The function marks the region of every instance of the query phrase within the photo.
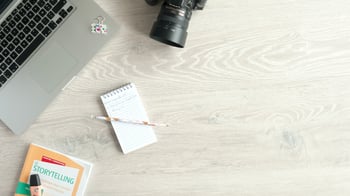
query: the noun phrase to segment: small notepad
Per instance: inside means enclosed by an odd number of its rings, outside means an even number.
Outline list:
[[[101,99],[109,117],[115,117],[123,119],[149,121],[148,117],[140,98],[135,85],[132,83],[130,83],[112,91],[105,94],[101,96]],[[145,146],[153,143],[157,141],[153,128],[149,126],[120,122],[111,121],[112,125],[124,154],[128,153],[141,148]]]

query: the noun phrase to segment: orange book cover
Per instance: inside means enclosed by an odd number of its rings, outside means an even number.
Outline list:
[[[68,189],[55,183],[58,181],[64,181],[69,184],[71,188],[70,192],[72,196],[79,196],[83,195],[92,169],[92,164],[82,160],[59,152],[34,144],[30,144],[20,176],[18,184],[16,189],[15,196],[30,196],[29,186],[28,181],[30,175],[33,171],[45,177],[42,183],[45,196],[45,190],[57,189],[53,191],[60,191],[59,189]],[[68,173],[73,170],[74,174],[73,177],[63,176],[64,172]]]

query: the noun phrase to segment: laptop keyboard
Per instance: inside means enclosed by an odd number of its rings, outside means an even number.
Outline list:
[[[18,4],[15,8],[0,25],[0,88],[17,72],[26,61],[58,28],[71,14],[76,7],[66,0],[24,0]]]

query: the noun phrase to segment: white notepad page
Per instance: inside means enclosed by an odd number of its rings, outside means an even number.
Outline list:
[[[133,83],[130,83],[112,91],[101,96],[102,101],[109,117],[116,117],[122,119],[134,120],[149,121],[148,117],[145,110],[138,93],[136,87]],[[128,153],[153,143],[157,141],[156,136],[152,127],[148,126],[121,122],[117,122],[111,121],[112,125],[124,154]]]

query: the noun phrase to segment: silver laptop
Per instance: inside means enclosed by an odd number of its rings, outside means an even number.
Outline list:
[[[72,79],[103,45],[109,41],[115,28],[112,19],[92,0],[1,0],[0,5],[0,113],[0,120],[11,130],[16,134],[20,134],[27,130],[45,108],[56,96]],[[91,23],[98,23],[103,18],[108,27],[108,34],[91,33]]]

